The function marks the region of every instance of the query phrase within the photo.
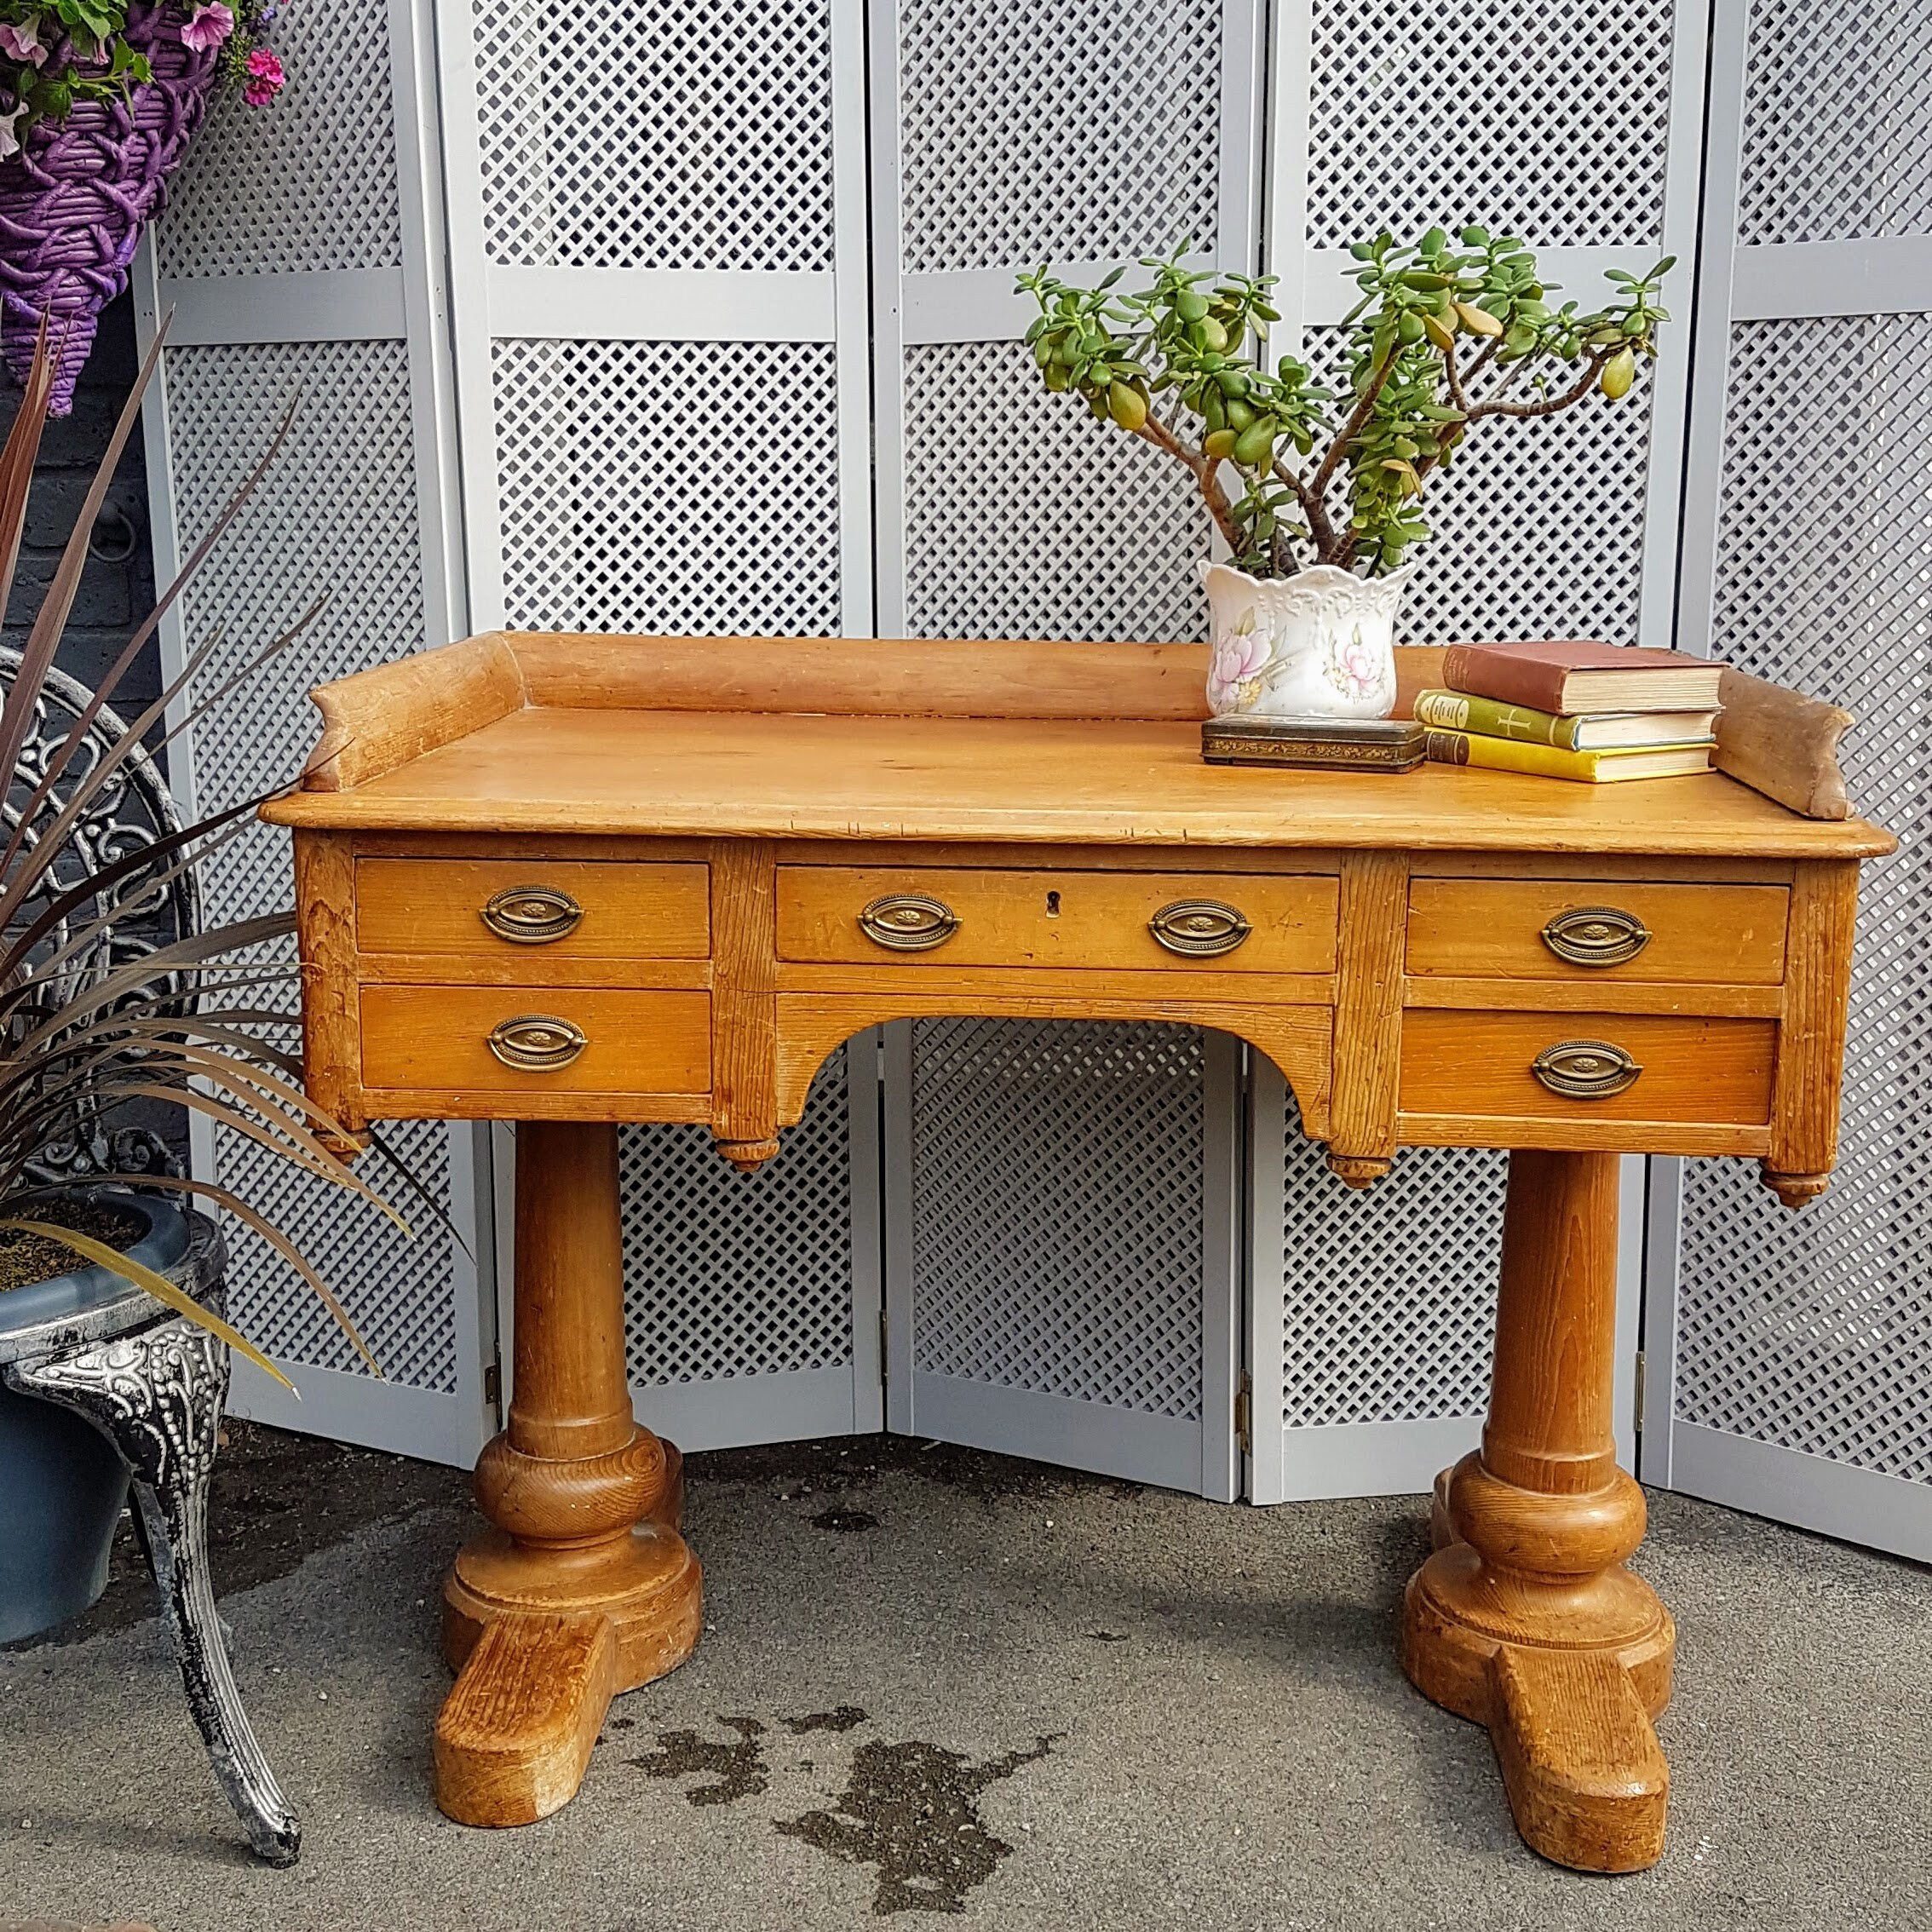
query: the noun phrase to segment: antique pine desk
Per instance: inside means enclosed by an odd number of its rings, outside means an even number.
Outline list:
[[[1604,789],[1446,767],[1373,776],[1204,766],[1198,756],[1205,646],[671,639],[492,634],[377,668],[318,692],[326,727],[301,789],[264,814],[295,831],[309,1088],[348,1131],[394,1117],[517,1119],[514,1400],[474,1478],[488,1528],[458,1555],[446,1591],[445,1649],[459,1674],[435,1732],[436,1797],[451,1817],[493,1826],[536,1820],[576,1791],[609,1699],[683,1660],[700,1632],[699,1567],[681,1538],[677,1455],[633,1420],[624,1366],[615,1124],[701,1121],[741,1169],[771,1157],[828,1050],[875,1022],[927,1015],[1163,1020],[1227,1030],[1274,1061],[1341,1177],[1365,1187],[1414,1144],[1512,1148],[1492,1390],[1482,1443],[1438,1485],[1435,1552],[1408,1586],[1401,1661],[1424,1695],[1491,1729],[1520,1830],[1550,1858],[1587,1869],[1636,1869],[1660,1854],[1668,1773],[1651,1724],[1670,1694],[1674,1628],[1653,1590],[1624,1568],[1645,1524],[1641,1490],[1614,1463],[1611,1412],[1616,1158],[1624,1151],[1752,1157],[1791,1206],[1823,1189],[1833,1159],[1858,860],[1892,841],[1847,814],[1831,755],[1844,714],[1728,672],[1726,765],[1824,818],[1807,817],[1723,774]],[[1403,704],[1440,656],[1405,653]]]

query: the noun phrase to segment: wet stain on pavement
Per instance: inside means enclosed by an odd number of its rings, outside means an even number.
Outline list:
[[[868,1714],[860,1707],[848,1703],[828,1711],[805,1714],[796,1717],[780,1716],[779,1721],[795,1736],[815,1731],[848,1732],[865,1721]]]
[[[711,1780],[688,1788],[685,1794],[693,1805],[717,1805],[763,1794],[770,1780],[760,1742],[767,1728],[755,1718],[720,1716],[716,1722],[739,1734],[733,1742],[706,1740],[690,1729],[657,1734],[658,1751],[630,1761],[650,1777],[660,1779],[700,1777]]]
[[[878,1917],[910,1910],[961,1913],[968,1891],[986,1881],[1015,1848],[987,1831],[978,1814],[975,1799],[988,1785],[1047,1756],[1055,1739],[1042,1735],[1032,1750],[1013,1751],[975,1767],[963,1754],[917,1739],[897,1744],[868,1741],[854,1755],[849,1783],[832,1811],[814,1811],[777,1822],[775,1829],[846,1861],[875,1865],[879,1869],[872,1909]]]

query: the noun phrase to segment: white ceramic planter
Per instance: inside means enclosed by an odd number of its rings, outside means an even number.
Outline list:
[[[1199,571],[1209,601],[1214,652],[1206,692],[1211,713],[1218,716],[1383,719],[1393,710],[1396,689],[1393,647],[1394,618],[1412,565],[1371,580],[1331,565],[1315,565],[1287,578],[1262,581],[1226,564],[1203,561]]]

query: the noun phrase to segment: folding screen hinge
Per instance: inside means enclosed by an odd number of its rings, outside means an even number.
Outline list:
[[[483,1394],[486,1402],[496,1414],[497,1420],[501,1423],[502,1378],[500,1360],[492,1360],[483,1370]]]
[[[1252,1454],[1252,1377],[1245,1371],[1240,1377],[1233,1404],[1233,1425],[1236,1439],[1242,1454],[1247,1456]]]
[[[886,1308],[882,1304],[878,1311],[878,1363],[880,1379],[883,1386],[887,1379],[888,1348],[888,1316]]]
[[[1639,1349],[1635,1355],[1633,1435],[1640,1437],[1643,1432],[1646,1407],[1647,1382],[1647,1359],[1645,1351]]]

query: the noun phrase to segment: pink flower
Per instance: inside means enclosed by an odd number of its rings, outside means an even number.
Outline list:
[[[47,50],[37,37],[40,17],[37,14],[30,17],[24,24],[0,23],[0,51],[14,60],[38,68],[47,59]]]
[[[262,106],[272,102],[285,83],[286,77],[281,62],[276,55],[265,49],[257,49],[248,55],[244,68],[249,78],[244,94],[244,101],[250,106]]]
[[[208,50],[220,46],[234,28],[235,18],[231,9],[219,0],[212,0],[212,3],[198,5],[180,32],[181,42],[193,50]]]
[[[1209,701],[1218,710],[1228,705],[1242,683],[1258,676],[1268,662],[1270,652],[1269,639],[1263,634],[1251,631],[1232,633],[1219,641],[1211,664],[1209,684]]]

